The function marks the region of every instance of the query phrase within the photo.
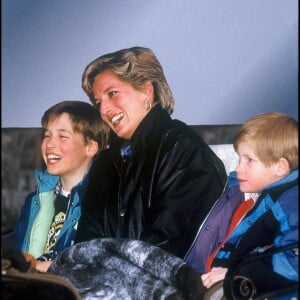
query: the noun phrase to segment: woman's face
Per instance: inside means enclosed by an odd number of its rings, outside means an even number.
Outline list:
[[[92,88],[95,100],[102,118],[117,135],[121,138],[129,140],[132,136],[136,129],[148,112],[145,106],[145,100],[151,101],[153,88],[151,83],[146,85],[144,91],[138,91],[129,83],[119,80],[113,72],[109,70],[106,70],[96,76]]]

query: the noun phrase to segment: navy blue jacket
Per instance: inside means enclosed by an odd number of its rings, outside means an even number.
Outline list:
[[[242,257],[252,254],[261,253],[271,248],[283,246],[293,243],[298,242],[298,207],[299,203],[298,170],[294,170],[284,178],[266,187],[261,193],[254,206],[247,214],[242,221],[231,234],[227,241],[219,251],[211,266],[229,268],[234,265]],[[206,272],[205,265],[210,254],[224,239],[232,214],[240,202],[244,200],[244,195],[239,189],[239,185],[236,176],[236,172],[231,172],[229,176],[228,182],[223,193],[201,226],[196,239],[185,259],[190,264],[200,273]],[[298,282],[298,249],[293,249],[271,255],[244,266],[240,275],[246,276],[258,285],[266,285],[267,280],[274,283],[281,280]]]

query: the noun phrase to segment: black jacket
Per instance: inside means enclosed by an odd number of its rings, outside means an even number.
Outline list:
[[[132,146],[132,156],[122,158],[120,154],[121,140],[114,135],[109,148],[101,152],[93,166],[86,198],[82,205],[82,215],[78,228],[76,242],[102,237],[140,239],[162,248],[180,257],[184,257],[195,237],[199,226],[214,203],[221,193],[226,182],[226,172],[222,162],[196,132],[187,125],[177,120],[173,120],[159,105],[151,110],[138,127],[130,142]]]

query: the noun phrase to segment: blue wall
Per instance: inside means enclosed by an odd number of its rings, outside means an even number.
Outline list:
[[[267,111],[281,111],[298,119],[298,1],[294,0],[163,0],[142,1],[137,0],[2,0],[2,127],[39,127],[41,114],[50,106],[59,101],[66,99],[88,100],[81,88],[81,76],[84,68],[91,60],[107,52],[138,45],[152,48],[163,65],[167,79],[175,95],[175,110],[173,117],[178,118],[189,124],[204,124],[241,123],[254,114]]]

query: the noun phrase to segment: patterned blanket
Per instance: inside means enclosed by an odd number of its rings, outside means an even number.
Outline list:
[[[71,247],[64,250],[53,262],[48,272],[57,275],[61,276],[71,282],[78,290],[83,299],[131,299],[140,300],[163,299],[172,300],[201,299],[204,290],[198,273],[181,259],[172,255],[157,247],[151,245],[142,241],[118,239],[104,238],[76,244]]]

